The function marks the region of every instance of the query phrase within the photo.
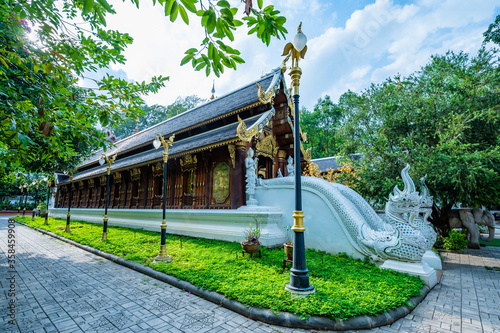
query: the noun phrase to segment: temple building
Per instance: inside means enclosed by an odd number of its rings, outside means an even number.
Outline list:
[[[206,103],[121,140],[105,152],[108,157],[117,154],[116,160],[111,167],[109,209],[163,209],[163,149],[155,150],[152,144],[158,133],[166,138],[175,134],[175,140],[168,152],[166,209],[236,209],[246,204],[245,183],[245,159],[249,148],[253,149],[258,160],[257,171],[260,178],[268,179],[287,175],[286,160],[293,155],[293,103],[284,79],[283,66],[253,82],[224,96],[213,99]],[[105,208],[107,166],[97,163],[105,151],[99,150],[78,166],[72,181],[66,179],[58,184],[55,208],[68,208],[68,188],[72,185],[71,208]],[[310,154],[301,147],[302,153],[301,160],[302,164],[310,160]]]

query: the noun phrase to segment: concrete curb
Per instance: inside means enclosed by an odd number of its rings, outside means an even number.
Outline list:
[[[381,326],[389,325],[407,315],[423,300],[430,290],[429,286],[425,286],[420,289],[421,294],[408,300],[408,305],[399,307],[382,314],[374,316],[366,316],[366,315],[354,317],[347,320],[334,320],[324,317],[316,316],[312,316],[307,319],[300,319],[299,315],[287,312],[283,312],[276,314],[269,309],[250,307],[237,301],[229,299],[219,293],[199,288],[192,284],[148,267],[96,249],[65,238],[51,232],[35,227],[29,225],[11,218],[15,222],[65,242],[126,267],[134,270],[189,292],[240,314],[251,319],[270,324],[293,328],[297,328],[321,330],[336,330],[334,331],[369,329]]]

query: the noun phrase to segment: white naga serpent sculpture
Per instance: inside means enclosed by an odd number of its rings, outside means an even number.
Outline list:
[[[393,260],[411,262],[420,262],[426,249],[426,241],[421,232],[417,230],[408,223],[408,216],[419,216],[420,196],[408,190],[400,191],[396,188],[386,207],[387,221],[383,220],[361,196],[353,190],[341,184],[331,183],[317,177],[302,177],[302,187],[312,189],[321,194],[336,212],[341,221],[339,222],[346,234],[350,236],[348,239],[355,248],[368,257],[376,261]],[[272,187],[284,185],[294,185],[294,177],[283,177],[266,180],[259,180],[259,185],[266,187]]]

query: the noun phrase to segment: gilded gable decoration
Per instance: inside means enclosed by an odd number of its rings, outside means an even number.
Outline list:
[[[139,180],[141,175],[141,171],[140,168],[134,168],[130,170],[130,175],[132,180],[134,181]]]
[[[268,136],[259,141],[256,145],[256,151],[257,155],[259,155],[273,159],[277,153],[279,148],[276,145],[276,141],[274,137],[272,136]]]
[[[276,109],[272,108],[262,115],[255,124],[253,124],[248,130],[245,122],[238,116],[238,120],[239,124],[237,128],[237,134],[240,139],[247,142],[251,140],[253,137],[264,129],[264,127],[268,125],[275,114],[275,110]]]
[[[312,157],[312,151],[311,153],[312,148],[307,148],[309,149],[305,150],[303,145],[301,142],[300,147],[300,148],[305,160],[309,163]]]
[[[229,144],[228,147],[229,152],[233,168],[235,167],[235,153],[236,149],[234,144]]]
[[[256,83],[256,84],[258,88],[258,97],[260,101],[264,104],[272,103],[276,93],[275,89],[271,89],[266,93],[263,87],[258,83]]]

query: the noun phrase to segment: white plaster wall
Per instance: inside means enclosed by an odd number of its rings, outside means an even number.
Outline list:
[[[305,242],[306,248],[311,248],[325,251],[331,253],[345,252],[350,255],[356,258],[365,258],[364,254],[358,250],[356,245],[343,225],[340,218],[335,210],[324,196],[317,191],[302,184],[302,193],[305,233]],[[293,219],[292,215],[295,207],[294,185],[274,185],[271,187],[265,187],[261,186],[257,187],[255,196],[259,205],[272,206],[278,207],[283,213],[279,227],[289,226],[293,226]]]
[[[178,209],[166,211],[167,233],[185,235],[189,236],[240,242],[244,240],[243,230],[251,224],[255,225],[256,218],[259,222],[262,230],[260,238],[262,245],[269,247],[280,246],[285,242],[284,230],[279,227],[282,214],[278,207],[254,207],[250,209],[246,206],[236,210],[218,210]],[[119,226],[160,232],[160,227],[162,220],[162,209],[108,209],[108,226]],[[96,223],[102,223],[105,209],[85,209],[71,208],[71,219]],[[49,216],[66,219],[67,208],[49,209]]]

